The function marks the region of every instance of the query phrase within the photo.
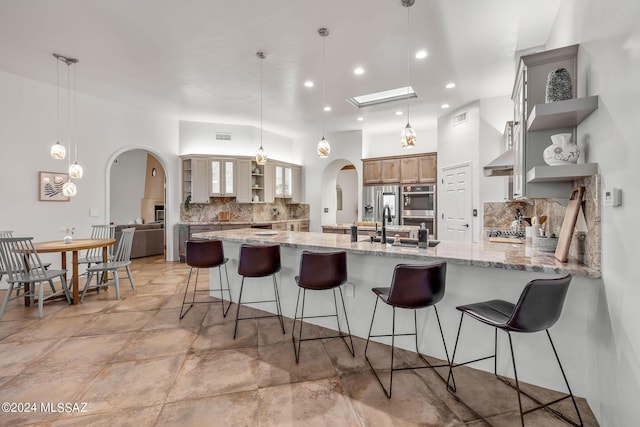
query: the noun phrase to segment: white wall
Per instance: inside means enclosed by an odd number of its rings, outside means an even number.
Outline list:
[[[400,143],[400,134],[404,126],[394,133],[384,134],[374,134],[363,132],[362,149],[362,158],[370,158],[390,156],[415,154],[431,152],[436,152],[438,148],[438,132],[436,128],[424,129],[416,129],[417,140],[416,146],[410,149],[403,149]]]
[[[145,177],[147,158],[147,152],[143,150],[132,150],[122,154],[117,158],[118,162],[112,165],[110,181],[111,182],[110,201],[110,220],[115,224],[128,224],[134,222],[137,218],[141,217],[141,201],[144,196],[145,184]]]
[[[358,180],[357,171],[354,169],[349,169],[347,170],[340,170],[336,179],[336,185],[341,187],[342,193],[342,210],[338,210],[336,213],[336,223],[351,223],[357,220],[359,212],[358,196],[360,192],[358,190]]]
[[[66,171],[68,162],[50,158],[49,149],[56,139],[56,87],[0,71],[0,116],[2,120],[0,127],[0,142],[3,152],[0,158],[0,177],[3,205],[0,211],[0,229],[14,229],[16,235],[29,235],[39,241],[62,239],[61,227],[68,224],[76,227],[76,237],[90,236],[91,225],[109,221],[107,193],[110,164],[120,152],[134,148],[147,148],[153,151],[164,165],[169,178],[178,182],[178,122],[80,93],[77,97],[78,107],[78,161],[84,168],[84,177],[77,181],[78,194],[69,202],[38,202],[38,171]],[[179,217],[179,200],[172,181],[167,186],[167,224],[176,224]],[[173,233],[167,233],[168,256],[173,257]],[[59,265],[60,257],[52,255],[46,258]],[[89,217],[89,209],[97,209],[98,217]]]
[[[580,43],[578,63],[579,71],[578,96],[599,95],[599,107],[578,127],[578,139],[586,148],[586,162],[598,162],[603,187],[623,189],[623,203],[621,207],[602,207],[602,264],[603,286],[597,306],[584,308],[596,312],[596,318],[589,328],[593,345],[584,356],[589,358],[591,367],[590,388],[587,399],[602,426],[626,426],[637,425],[640,414],[638,399],[640,395],[640,285],[640,274],[637,265],[640,247],[636,225],[640,204],[635,183],[640,182],[640,169],[637,164],[640,157],[640,128],[638,96],[640,92],[640,3],[636,0],[564,0],[547,44],[549,49]]]
[[[250,126],[184,121],[180,121],[179,128],[180,154],[208,154],[242,156],[254,156],[260,145],[260,129]],[[294,163],[299,163],[298,158],[293,155],[293,140],[263,130],[263,147],[269,159],[279,160]],[[231,133],[231,141],[216,141],[216,133]]]

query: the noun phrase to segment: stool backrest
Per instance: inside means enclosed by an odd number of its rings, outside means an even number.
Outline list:
[[[505,325],[508,329],[520,332],[538,332],[549,328],[555,324],[560,316],[566,295],[572,277],[570,274],[561,278],[555,279],[538,279],[530,281],[525,287],[518,301],[510,318]]]
[[[277,273],[281,269],[280,246],[276,244],[272,245],[246,244],[242,244],[240,250],[238,272],[241,276],[250,277],[262,277]]]
[[[330,289],[341,285],[347,281],[347,256],[345,251],[323,252],[317,252],[303,251],[301,257],[298,284],[304,288],[313,289]]]
[[[186,262],[190,267],[205,268],[215,267],[221,265],[224,261],[224,254],[222,241],[218,240],[191,240],[186,242]]]
[[[425,307],[436,304],[443,298],[445,292],[446,262],[421,265],[400,264],[395,267],[388,299],[388,303],[395,306],[410,308],[418,308]]]

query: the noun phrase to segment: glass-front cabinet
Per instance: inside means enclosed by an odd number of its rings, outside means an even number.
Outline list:
[[[234,178],[235,160],[231,159],[224,159],[212,158],[210,161],[210,175],[211,179],[210,184],[210,196],[215,197],[235,197],[235,182]]]

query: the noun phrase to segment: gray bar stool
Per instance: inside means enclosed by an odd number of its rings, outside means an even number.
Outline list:
[[[255,319],[270,317],[278,317],[283,333],[285,332],[277,283],[276,274],[281,270],[280,246],[276,244],[272,245],[242,244],[240,248],[238,274],[242,276],[241,285],[236,314],[236,318],[233,338],[236,338],[238,323],[239,320]],[[277,315],[268,315],[240,318],[239,313],[241,304],[245,278],[249,277],[254,278],[266,277],[272,275],[274,295],[275,300],[245,301],[245,304],[250,304],[272,302],[276,302]]]
[[[371,370],[376,377],[386,396],[391,399],[394,371],[442,367],[449,367],[449,357],[436,305],[443,297],[445,292],[446,262],[423,265],[400,264],[395,267],[391,287],[371,289],[377,297],[373,312],[371,324],[365,348],[365,358]],[[418,348],[417,333],[417,309],[424,308],[434,306],[434,308],[448,364],[432,365],[423,357]],[[388,392],[367,356],[368,345],[371,337],[388,337],[391,336],[391,357]],[[395,336],[415,336],[415,342],[416,352],[423,362],[425,366],[394,368]],[[377,306],[379,299],[393,308],[392,334],[376,335],[371,334]],[[396,308],[409,309],[414,310],[414,333],[408,333],[396,334],[395,329]],[[439,376],[441,375],[434,369]]]
[[[355,356],[354,348],[349,326],[341,285],[347,281],[347,255],[345,251],[323,252],[302,251],[299,276],[294,277],[299,287],[292,331],[292,338],[296,362],[299,363],[300,351],[302,341],[332,338],[342,338],[352,356]],[[312,338],[302,338],[303,323],[305,318],[304,313],[306,294],[306,290],[333,290],[335,314],[308,316],[306,318],[336,317],[339,335],[327,336]],[[341,329],[338,314],[336,287],[339,291],[350,344],[349,346]],[[298,343],[296,346],[295,331],[301,290],[302,292],[302,299]]]
[[[231,305],[231,299],[228,276],[226,265],[229,259],[224,257],[224,253],[222,241],[218,240],[191,240],[186,242],[186,262],[190,267],[187,283],[180,312],[179,319],[182,319],[194,304],[200,303],[211,304],[218,301],[195,301],[196,296],[196,292],[202,292],[211,293],[211,289],[197,290],[199,271],[200,268],[213,268],[218,267],[219,281],[220,302],[222,306],[223,317],[226,317],[228,311]],[[189,289],[191,276],[194,268],[196,269],[196,274],[192,298],[190,303],[186,300]],[[224,265],[227,284],[226,288],[223,288],[221,270]],[[225,310],[224,295],[225,290],[229,296],[229,302]],[[185,310],[184,307],[189,303],[189,307]]]
[[[556,323],[560,316],[566,295],[572,276],[568,275],[561,278],[553,279],[539,279],[530,281],[525,287],[516,304],[501,300],[492,300],[460,306],[456,307],[461,313],[460,321],[447,382],[449,390],[456,392],[455,381],[451,385],[449,380],[452,376],[452,369],[475,362],[492,358],[494,359],[494,373],[496,377],[517,391],[521,423],[524,427],[524,415],[539,409],[545,408],[572,425],[582,426],[583,422],[563,368],[548,329]],[[537,332],[545,330],[569,393],[569,394],[553,401],[548,403],[543,403],[534,397],[521,390],[519,384],[512,342],[511,333],[532,333]],[[472,318],[495,328],[494,333],[494,355],[492,355],[466,362],[454,364],[454,360],[460,335],[461,326],[465,313]],[[497,329],[505,331],[508,337],[515,379],[515,386],[505,379],[498,377],[497,372]],[[579,420],[579,424],[549,406],[570,397]],[[525,394],[539,406],[523,412],[521,394]]]

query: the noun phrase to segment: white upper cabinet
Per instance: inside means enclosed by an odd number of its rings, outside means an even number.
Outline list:
[[[210,168],[210,196],[215,197],[235,197],[235,159],[227,159],[211,158],[209,162]]]
[[[191,196],[190,203],[209,203],[209,190],[208,167],[208,162],[207,158],[182,158],[182,179],[183,202],[187,197]]]

